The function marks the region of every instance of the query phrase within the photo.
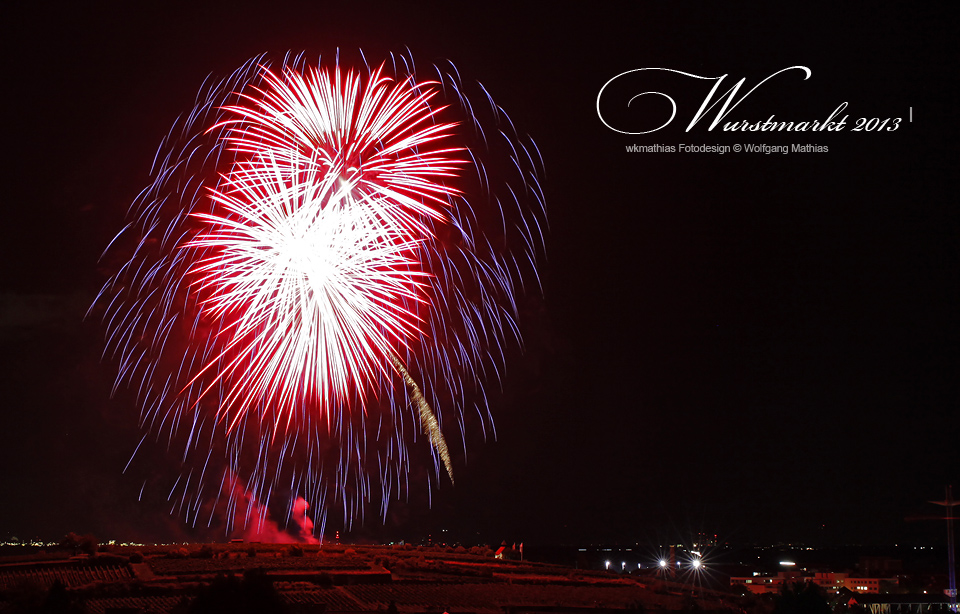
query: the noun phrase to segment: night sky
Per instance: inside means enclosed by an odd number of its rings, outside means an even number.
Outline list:
[[[99,255],[123,223],[126,208],[146,183],[156,147],[176,117],[188,109],[207,74],[225,75],[257,53],[302,50],[314,55],[361,48],[371,60],[409,49],[420,66],[450,59],[465,80],[479,80],[543,153],[549,222],[543,298],[527,296],[520,310],[526,350],[509,355],[503,391],[491,399],[499,439],[485,442],[479,433],[456,455],[457,485],[442,484],[429,509],[422,493],[395,508],[384,528],[374,514],[354,532],[357,540],[435,532],[542,543],[654,540],[703,531],[731,541],[940,542],[943,523],[905,518],[935,514],[946,483],[960,488],[958,384],[957,126],[955,20],[930,9],[798,4],[765,12],[710,4],[588,3],[576,11],[529,4],[374,5],[236,2],[194,5],[166,3],[55,4],[5,9],[3,253],[0,275],[0,408],[0,536],[58,538],[70,530],[121,539],[210,538],[182,528],[159,492],[137,501],[143,477],[122,470],[141,437],[133,398],[109,393],[117,365],[101,360],[104,326],[82,316],[109,272],[98,264]],[[616,122],[649,130],[669,117],[669,103],[648,95],[628,114],[625,100],[651,88],[672,95],[678,108],[674,123],[648,135],[623,135],[604,126],[595,110],[601,86],[627,70],[657,67],[724,79],[718,95],[745,77],[742,94],[776,71],[800,64],[813,72],[805,82],[798,70],[773,78],[732,111],[727,120],[822,120],[846,101],[847,129],[829,133],[726,133],[708,129],[717,109],[688,132],[683,131],[714,82],[663,74],[629,82],[603,103]],[[627,145],[680,144],[827,145],[825,153],[627,153]],[[860,118],[902,118],[894,132],[851,131]]]

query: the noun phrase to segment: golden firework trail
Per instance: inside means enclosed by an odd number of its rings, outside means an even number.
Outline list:
[[[440,456],[451,482],[454,483],[452,464],[446,441],[442,433],[437,419],[423,395],[418,385],[403,365],[399,358],[395,354],[391,356],[393,364],[401,375],[410,392],[411,400],[417,407],[423,433],[429,437],[431,444]]]

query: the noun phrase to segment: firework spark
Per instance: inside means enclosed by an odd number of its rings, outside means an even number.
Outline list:
[[[120,362],[117,386],[126,383],[136,390],[146,434],[183,447],[184,472],[169,494],[175,511],[196,524],[206,499],[226,494],[231,509],[239,500],[224,483],[240,475],[257,500],[268,502],[274,493],[315,502],[321,532],[331,505],[340,502],[347,523],[360,516],[378,484],[383,518],[390,500],[408,491],[410,435],[421,429],[430,442],[438,477],[440,463],[453,481],[453,464],[443,431],[445,414],[454,416],[465,447],[467,418],[475,411],[485,432],[492,422],[483,383],[498,380],[507,341],[519,340],[517,298],[541,254],[544,211],[539,179],[543,163],[531,140],[518,138],[509,119],[481,88],[484,105],[472,105],[453,69],[421,82],[405,58],[362,71],[310,66],[302,57],[286,57],[275,70],[264,57],[252,59],[229,78],[206,87],[191,114],[177,122],[159,150],[151,183],[132,205],[129,222],[108,250],[127,253],[97,299],[107,325],[107,351]]]

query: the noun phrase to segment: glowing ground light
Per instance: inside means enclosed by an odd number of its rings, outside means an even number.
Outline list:
[[[518,137],[510,120],[481,87],[472,101],[452,66],[435,70],[432,80],[418,80],[410,59],[396,57],[375,68],[320,67],[290,55],[274,66],[266,57],[254,58],[222,81],[206,85],[192,111],[177,121],[157,153],[152,182],[132,204],[129,222],[107,250],[119,264],[91,309],[101,309],[107,326],[107,353],[119,362],[117,382],[135,389],[145,435],[176,449],[185,469],[170,491],[171,509],[196,525],[208,499],[219,500],[228,484],[240,479],[253,497],[266,504],[279,493],[291,503],[300,497],[315,504],[321,532],[332,504],[339,501],[345,522],[360,517],[379,489],[380,515],[385,518],[389,502],[410,492],[411,445],[422,430],[431,444],[437,483],[441,464],[453,480],[453,462],[444,432],[457,432],[465,450],[468,422],[494,434],[484,382],[499,381],[507,343],[520,340],[517,301],[529,281],[537,294],[536,262],[542,257],[544,210],[541,187],[542,161],[531,139]],[[227,494],[227,507],[237,508],[238,496]]]

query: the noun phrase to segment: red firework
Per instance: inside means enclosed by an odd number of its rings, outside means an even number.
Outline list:
[[[266,502],[277,489],[318,503],[322,525],[329,502],[341,500],[348,520],[361,513],[373,480],[382,486],[382,515],[391,497],[405,491],[409,462],[404,422],[411,418],[420,425],[452,480],[452,465],[436,407],[455,407],[462,434],[465,408],[473,406],[486,423],[485,372],[498,373],[506,338],[517,336],[515,297],[526,261],[534,270],[543,214],[536,149],[516,137],[499,107],[489,104],[499,146],[518,172],[517,178],[495,183],[482,161],[496,149],[456,78],[439,71],[437,81],[418,81],[409,70],[356,72],[309,67],[301,60],[287,60],[276,73],[259,57],[207,91],[189,117],[171,130],[154,181],[134,203],[132,220],[121,234],[136,237],[133,254],[104,288],[109,347],[120,359],[118,382],[137,382],[146,434],[168,432],[168,441],[185,437],[184,457],[206,457],[170,492],[181,491],[177,506],[196,522],[214,449],[228,460],[222,476],[243,476],[256,498]],[[502,237],[491,240],[478,219],[500,219]],[[459,188],[469,167],[478,196]],[[529,209],[516,194],[523,193],[537,206]],[[479,213],[475,201],[492,210]]]

